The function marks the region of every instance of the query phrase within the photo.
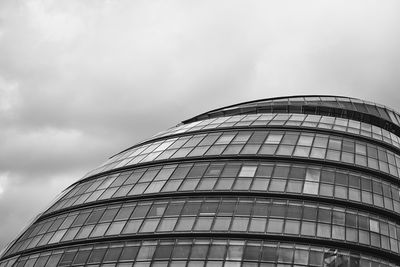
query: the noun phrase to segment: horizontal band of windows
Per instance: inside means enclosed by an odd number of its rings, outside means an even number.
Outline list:
[[[282,126],[276,125],[268,125],[268,127],[256,125],[251,126],[223,127],[214,128],[205,126],[201,129],[197,129],[198,127],[192,131],[180,130],[176,133],[159,136],[158,135],[128,148],[110,157],[108,161],[114,158],[119,157],[126,152],[142,146],[165,140],[167,138],[176,138],[185,137],[191,134],[193,135],[213,133],[218,133],[248,131],[256,131],[264,132],[277,131],[302,132],[310,134],[320,134],[338,137],[340,139],[345,138],[356,139],[361,142],[365,142],[376,145],[381,146],[395,153],[399,154],[400,142],[400,138],[393,134],[392,133],[390,138],[386,135],[386,137],[378,138],[379,135],[375,133],[370,136],[362,133],[343,133],[337,128],[332,130],[324,128],[318,128],[315,126],[310,125],[307,127],[294,126],[286,125]],[[283,114],[277,114],[278,116]]]
[[[334,241],[328,241],[312,240],[305,238],[300,238],[283,236],[269,235],[267,241],[259,241],[265,240],[265,236],[260,236],[256,237],[243,234],[228,235],[226,234],[218,234],[211,236],[204,234],[186,234],[170,235],[166,234],[161,236],[157,235],[153,235],[141,236],[139,240],[134,237],[125,236],[118,239],[114,238],[106,238],[98,239],[95,243],[86,241],[78,242],[70,242],[64,245],[54,245],[46,247],[41,250],[33,249],[24,253],[27,256],[21,256],[20,260],[36,259],[41,251],[45,252],[39,255],[47,255],[53,251],[57,253],[70,252],[75,252],[62,256],[66,258],[58,257],[58,264],[69,266],[79,250],[96,250],[110,248],[136,247],[136,251],[131,249],[125,255],[121,254],[123,250],[103,251],[94,263],[108,262],[125,261],[133,261],[140,262],[144,260],[155,260],[159,258],[156,247],[164,244],[163,250],[168,248],[168,256],[174,258],[179,255],[177,258],[182,260],[191,258],[192,252],[188,249],[197,245],[207,245],[208,254],[206,254],[208,259],[223,260],[229,257],[230,260],[242,261],[279,262],[280,248],[288,248],[324,252],[318,258],[318,264],[309,261],[306,266],[320,266],[326,256],[343,255],[352,255],[359,260],[352,263],[351,267],[357,266],[364,267],[370,265],[363,265],[367,263],[384,264],[382,265],[373,265],[385,267],[392,266],[398,266],[394,263],[399,262],[399,255],[365,247],[356,246]],[[235,246],[235,251],[239,251],[234,259],[229,256],[229,251],[230,246]],[[247,254],[252,250],[247,250],[248,245],[257,249],[260,253],[250,253],[254,256]],[[114,255],[111,260],[107,257],[107,252]],[[264,252],[265,247],[274,248],[265,252]],[[86,258],[86,263],[92,263],[91,259]],[[160,241],[154,240],[156,238],[162,238]],[[293,260],[293,255],[288,258]],[[148,246],[154,246],[150,250]],[[180,247],[175,251],[176,246]],[[183,245],[187,249],[182,249]],[[340,261],[344,257],[339,257]],[[223,250],[221,246],[226,247]]]
[[[302,112],[302,106],[321,106],[320,112],[325,111],[321,114],[324,114],[328,111],[323,107],[332,108],[337,108],[350,111],[350,114],[342,114],[345,115],[352,115],[351,111],[356,111],[360,113],[372,114],[377,117],[381,117],[398,125],[400,125],[400,115],[394,110],[379,104],[352,98],[331,96],[306,96],[302,97],[295,96],[291,97],[281,97],[258,100],[235,104],[209,111],[182,122],[184,123],[188,123],[192,121],[201,120],[213,116],[222,116],[227,113],[234,111],[234,112],[241,111],[244,113],[255,110],[266,113],[271,112],[279,112],[281,109],[285,112],[290,112],[290,109],[297,113]],[[331,115],[341,115],[343,112],[337,113]]]
[[[75,211],[42,221],[31,226],[15,245],[10,249],[9,253],[14,253],[32,248],[60,242],[114,235],[175,232],[237,232],[298,235],[312,236],[316,238],[336,239],[363,245],[369,245],[398,253],[399,249],[400,226],[386,218],[357,210],[308,202],[242,198],[204,198],[202,199],[167,199],[155,201],[130,202],[123,205],[113,205]]]
[[[375,176],[336,167],[297,162],[293,163],[249,161],[220,161],[214,162],[204,161],[194,163],[190,162],[184,163],[159,165],[146,168],[137,168],[85,181],[78,184],[46,211],[46,214],[62,209],[77,205],[106,199],[158,193],[199,191],[240,191],[267,192],[271,193],[278,192],[305,195],[312,195],[324,197],[330,197],[341,200],[347,200],[377,207],[400,213],[400,190],[399,186],[387,182]]]
[[[208,191],[206,192],[201,190],[195,191],[190,191],[186,190],[174,192],[163,192],[134,196],[116,197],[79,204],[73,206],[67,207],[51,212],[47,213],[43,216],[41,216],[40,220],[56,214],[78,208],[103,204],[104,203],[114,203],[127,200],[142,199],[150,199],[156,197],[168,197],[172,195],[177,197],[181,196],[200,195],[206,195],[210,196],[221,195],[230,195],[262,197],[283,197],[291,199],[313,200],[328,203],[332,203],[338,205],[346,205],[350,207],[372,211],[394,219],[395,220],[399,220],[398,208],[395,209],[396,211],[385,209],[381,206],[376,205],[383,199],[382,203],[386,203],[386,206],[390,206],[387,198],[383,198],[363,191],[361,197],[364,202],[362,202],[358,199],[357,200],[352,199],[353,194],[357,196],[354,191],[350,191],[348,198],[342,198],[346,191],[341,187],[335,187],[325,184],[320,185],[319,193],[314,195],[310,194],[298,194],[291,192],[287,192],[292,185],[289,180],[287,187],[286,192],[273,191],[265,192],[261,192],[259,188],[252,191],[228,190],[221,190],[223,189]],[[394,207],[398,207],[398,202],[393,202],[397,205]],[[224,183],[224,181],[219,183],[220,184]]]
[[[389,144],[384,142],[358,135],[344,134],[346,135],[341,134],[336,136],[351,138],[356,138],[357,140],[380,146],[383,148],[387,149],[396,154],[400,154],[400,149],[395,146]],[[224,128],[201,130],[191,131],[190,134],[205,134],[219,132],[232,132],[232,130],[239,131],[265,131],[265,127],[238,127],[233,129],[231,128]],[[163,137],[153,138],[133,146],[118,153],[109,158],[117,157],[125,152],[137,147],[144,145],[151,144],[155,142],[162,141],[166,138],[177,138],[187,136],[188,133],[182,133],[164,136]],[[340,133],[326,130],[311,128],[302,128],[301,130],[308,133],[322,134],[326,134],[333,135]],[[299,127],[294,127],[270,126],[267,131],[299,131]],[[84,176],[87,177],[87,175]]]
[[[192,163],[213,162],[221,162],[223,163],[228,161],[262,163],[269,163],[276,162],[274,163],[293,164],[291,163],[310,165],[325,166],[331,168],[338,168],[346,171],[357,172],[362,175],[368,176],[379,177],[381,180],[396,186],[400,186],[400,180],[398,177],[376,170],[355,165],[346,164],[341,162],[323,159],[309,158],[305,158],[288,156],[250,155],[222,155],[218,156],[206,156],[208,157],[198,156],[189,158],[169,159],[152,162],[144,162],[126,166],[119,167],[97,173],[83,178],[75,182],[65,189],[61,195],[61,197],[68,193],[77,185],[109,175],[116,174],[136,169],[157,166],[162,166],[168,164]]]
[[[224,128],[238,129],[239,128],[245,128],[249,129],[254,128],[282,128],[305,129],[317,131],[332,132],[363,138],[377,141],[381,143],[400,148],[400,137],[386,130],[376,126],[347,119],[316,115],[296,114],[286,114],[273,113],[269,114],[264,114],[242,115],[215,118],[186,124],[182,124],[159,133],[140,144],[144,144],[152,140],[154,141],[159,138],[169,136],[198,131],[213,130]]]
[[[365,113],[357,111],[348,110],[338,107],[329,107],[325,105],[319,106],[307,105],[303,105],[289,105],[262,107],[240,108],[228,110],[220,112],[201,115],[193,119],[187,120],[183,122],[185,124],[208,119],[239,115],[257,114],[274,113],[288,113],[305,114],[329,116],[354,120],[374,125],[385,129],[399,136],[400,132],[399,121],[395,118],[383,119],[380,115]],[[390,114],[394,116],[395,112]]]
[[[17,262],[17,266],[51,267],[58,265],[64,266],[84,264],[93,264],[136,261],[141,262],[147,260],[155,261],[152,266],[158,266],[156,261],[165,260],[180,260],[176,264],[184,260],[208,260],[214,262],[213,267],[223,266],[225,260],[243,261],[243,266],[253,263],[252,267],[256,266],[253,262],[280,262],[302,264],[309,266],[321,266],[327,257],[333,264],[337,259],[342,265],[346,262],[353,266],[379,266],[379,262],[387,266],[395,266],[382,259],[368,256],[362,253],[326,247],[317,247],[305,244],[250,240],[252,241],[237,240],[183,239],[173,240],[148,240],[140,242],[131,242],[107,243],[100,245],[93,244],[83,247],[69,247],[54,251],[48,251],[36,254],[26,255],[0,263],[1,267],[10,266]]]
[[[330,206],[339,208],[345,208],[345,207],[358,210],[361,212],[368,212],[385,217],[397,223],[400,223],[399,214],[394,212],[389,212],[386,210],[380,209],[370,205],[365,205],[344,200],[318,196],[302,195],[275,193],[254,192],[232,191],[214,191],[210,192],[187,192],[165,193],[160,193],[148,195],[134,196],[119,198],[108,199],[70,207],[40,216],[35,223],[38,223],[48,219],[74,211],[78,211],[89,208],[95,208],[110,205],[116,205],[123,204],[130,201],[143,201],[164,200],[173,197],[177,199],[186,197],[191,198],[206,197],[210,198],[221,197],[232,197],[251,198],[266,199],[271,198],[283,201],[289,200],[300,201],[305,201],[319,203]]]
[[[112,158],[85,176],[86,177],[117,168],[149,162],[171,159],[179,159],[195,157],[220,156],[280,156],[333,161],[380,171],[398,178],[400,170],[400,156],[384,148],[368,143],[330,135],[296,131],[271,131],[249,131],[217,132],[172,138],[137,147]]]

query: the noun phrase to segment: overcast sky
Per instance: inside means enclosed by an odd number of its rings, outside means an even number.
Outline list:
[[[213,108],[259,98],[298,94],[332,94],[353,96],[381,103],[400,110],[400,0],[374,1],[321,1],[284,1],[148,1],[62,0],[46,1],[0,0],[0,249],[8,242],[61,191],[111,155],[183,120]]]

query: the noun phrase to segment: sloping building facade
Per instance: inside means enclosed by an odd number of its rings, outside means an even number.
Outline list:
[[[72,185],[16,239],[6,249],[0,259],[0,267],[89,266],[148,266],[217,267],[240,266],[255,267],[284,266],[399,266],[400,258],[400,115],[387,107],[353,98],[330,96],[296,96],[260,100],[238,104],[210,111],[187,120],[115,155]]]

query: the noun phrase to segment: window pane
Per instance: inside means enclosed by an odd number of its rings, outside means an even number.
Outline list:
[[[230,223],[231,219],[230,217],[216,217],[215,222],[213,228],[214,231],[227,231],[229,228]]]
[[[187,259],[189,255],[190,251],[190,245],[178,245],[174,247],[172,258],[175,259]]]
[[[139,249],[139,247],[137,246],[127,246],[129,247],[124,247],[124,248],[120,257],[120,261],[123,261],[134,260]]]
[[[213,221],[213,218],[211,217],[199,217],[196,223],[194,230],[201,231],[208,231],[212,228],[211,227]]]
[[[120,234],[120,233],[125,225],[126,222],[124,221],[120,222],[115,222],[111,224],[106,234],[107,235],[115,235]]]
[[[254,232],[263,232],[265,231],[266,223],[266,219],[262,218],[252,218],[249,229],[249,231]]]
[[[154,232],[157,227],[158,223],[159,223],[159,219],[146,219],[143,223],[140,232]]]
[[[238,217],[234,217],[236,218],[233,218],[232,226],[231,227],[231,231],[247,231],[247,227],[249,220],[249,218]]]
[[[88,263],[100,263],[102,260],[107,250],[106,248],[102,248],[100,249],[94,249],[91,254],[89,258]]]
[[[91,252],[90,250],[85,250],[87,251],[79,251],[76,256],[74,261],[73,264],[85,264]]]
[[[225,257],[226,250],[226,246],[224,245],[215,245],[215,244],[210,247],[209,254],[208,258],[211,259],[215,259],[213,260],[220,259],[224,259]]]
[[[286,220],[285,227],[285,233],[290,234],[295,234],[295,235],[299,234],[300,225],[300,221],[298,221]]]
[[[165,231],[172,231],[174,228],[177,221],[177,218],[163,218],[158,228],[158,231],[162,232]]]
[[[192,229],[195,219],[194,217],[181,217],[176,227],[176,231],[190,231]]]
[[[137,258],[137,260],[151,260],[154,252],[156,248],[156,246],[148,245],[142,245],[139,251]]]
[[[205,259],[207,254],[208,249],[208,245],[194,245],[192,248],[192,252],[190,256],[190,258],[195,259]]]
[[[154,254],[154,258],[155,260],[164,259],[169,259],[171,254],[174,247],[172,243],[168,245],[159,245],[156,250]]]
[[[283,220],[279,219],[270,219],[268,222],[267,232],[276,233],[281,233],[283,229]]]
[[[257,167],[258,166],[243,166],[239,174],[239,177],[254,177]]]
[[[229,260],[241,260],[242,258],[243,252],[243,248],[245,247],[238,245],[240,246],[234,245],[230,245],[228,249],[226,259]]]

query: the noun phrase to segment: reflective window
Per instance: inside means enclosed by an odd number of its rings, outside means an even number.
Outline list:
[[[212,118],[218,121],[227,121],[226,116],[241,114],[252,114],[246,116],[258,116],[258,113],[268,113],[266,115],[276,115],[273,113],[279,113],[279,120],[285,120],[290,112],[299,113],[294,115],[302,116],[302,113],[321,114],[337,117],[353,118],[357,118],[358,120],[370,122],[376,120],[374,117],[379,117],[400,126],[400,116],[395,111],[382,105],[358,99],[332,96],[313,96],[299,97],[295,96],[293,97],[261,100],[243,103],[207,112],[186,121],[202,124],[204,119]],[[309,118],[308,122],[312,123],[316,121]],[[361,117],[357,112],[364,113]],[[342,109],[350,111],[345,113]],[[329,122],[331,118],[328,117],[327,122]],[[346,121],[342,118],[339,118],[339,120]],[[249,123],[243,122],[244,126]],[[339,127],[344,124],[338,123]],[[359,123],[357,120],[354,124]],[[231,120],[235,122],[238,120]]]
[[[86,176],[120,167],[132,165],[145,162],[175,158],[213,155],[211,156],[226,155],[262,155],[312,158],[320,160],[335,161],[376,170],[389,174],[398,178],[400,167],[400,156],[384,147],[356,139],[313,132],[285,130],[279,131],[273,130],[263,131],[234,131],[229,134],[236,136],[227,144],[221,145],[216,143],[226,132],[213,133],[198,135],[184,136],[176,138],[167,139],[148,144],[140,145],[113,157],[105,163]],[[204,139],[196,146],[181,148],[190,139],[199,138],[200,135]],[[145,174],[140,182],[151,181],[159,170],[157,169]],[[117,178],[113,176],[111,180],[104,181],[97,189],[103,189],[112,185]],[[115,194],[115,190],[108,189],[100,194],[99,199],[105,198]],[[153,152],[153,148],[169,142],[174,144],[163,150]],[[199,169],[197,175],[201,175],[206,169]],[[157,179],[160,181],[168,179],[167,175]],[[128,181],[125,176],[122,180]],[[164,184],[160,182],[160,187]]]
[[[397,185],[387,182],[377,177],[349,170],[312,165],[269,163],[247,162],[227,162],[218,164],[212,163],[191,163],[168,165],[134,170],[123,173],[128,177],[139,176],[146,172],[159,173],[153,176],[152,181],[147,178],[145,183],[140,179],[134,184],[127,185],[129,179],[125,183],[114,188],[117,192],[109,198],[116,198],[140,194],[146,194],[195,191],[250,191],[277,192],[291,194],[303,194],[363,203],[391,211],[400,212],[399,189]],[[113,175],[82,182],[67,195],[63,197],[50,208],[48,212],[75,205],[82,195],[91,196],[82,203],[87,203],[96,200],[96,196],[100,196],[105,188],[99,190],[92,186],[100,181],[104,182],[108,179],[115,179],[115,175]],[[59,220],[34,231],[45,233],[49,227],[63,229],[71,225],[80,226],[85,220],[89,223],[101,217],[103,221],[111,221],[114,217],[123,218],[133,211],[133,207],[126,207],[123,211],[109,210],[99,209],[90,215],[82,215],[78,218],[70,217],[66,220]],[[158,177],[165,177],[158,174],[167,172],[168,179],[161,185]],[[126,190],[124,194],[116,194],[126,185],[132,190]],[[147,208],[135,209],[135,212],[147,212]],[[135,189],[139,187],[143,189],[139,191]],[[87,188],[80,191],[79,188]]]
[[[256,198],[209,197],[205,198],[169,198],[138,203],[134,201],[108,207],[89,208],[83,209],[78,212],[67,213],[33,224],[27,231],[18,242],[11,247],[9,253],[14,253],[22,250],[59,242],[117,235],[137,235],[153,233],[180,232],[230,232],[256,234],[271,234],[298,235],[320,239],[331,239],[371,246],[398,253],[400,226],[396,222],[373,213],[368,213],[353,209],[339,206],[330,206],[313,202],[306,202],[291,200],[273,200],[266,198]],[[65,229],[47,226],[56,223],[60,228],[64,220],[72,216],[76,218],[99,218],[87,220],[82,224]],[[304,172],[304,180],[314,181],[320,179],[322,171],[313,170]],[[113,214],[105,217],[113,219],[104,221],[104,214]],[[96,215],[101,209],[103,216]],[[46,231],[35,230],[46,227]],[[283,172],[278,171],[277,175]],[[124,214],[120,216],[114,214]]]
[[[346,133],[359,135],[385,142],[400,148],[400,138],[393,133],[381,128],[362,122],[346,119],[318,115],[296,114],[281,114],[242,115],[238,115],[229,117],[225,117],[217,119],[207,119],[200,122],[194,122],[177,126],[155,135],[153,138],[207,129],[224,128],[228,127],[232,128],[244,126],[243,123],[246,122],[246,126],[254,127],[277,126],[289,126],[307,127],[332,130]],[[224,134],[217,142],[217,144],[228,144],[235,136],[231,134]],[[312,138],[305,136],[300,136],[299,145],[306,146],[311,146]],[[267,138],[267,143],[279,143],[283,135],[272,135]],[[264,137],[261,133],[260,139]],[[250,141],[257,138],[251,138]],[[258,143],[256,139],[254,142]]]
[[[62,248],[54,251],[32,254],[18,258],[14,258],[0,262],[0,267],[21,266],[43,267],[60,266],[81,266],[85,265],[96,266],[132,266],[133,262],[137,266],[182,266],[223,266],[258,266],[258,262],[263,262],[260,266],[279,265],[287,264],[291,266],[352,266],[395,267],[396,263],[368,256],[362,253],[318,246],[318,247],[307,244],[297,244],[281,242],[272,242],[257,240],[248,241],[235,239],[228,240],[224,239],[192,239],[174,240],[163,239],[134,242],[107,243],[100,245],[89,245],[78,247]]]

